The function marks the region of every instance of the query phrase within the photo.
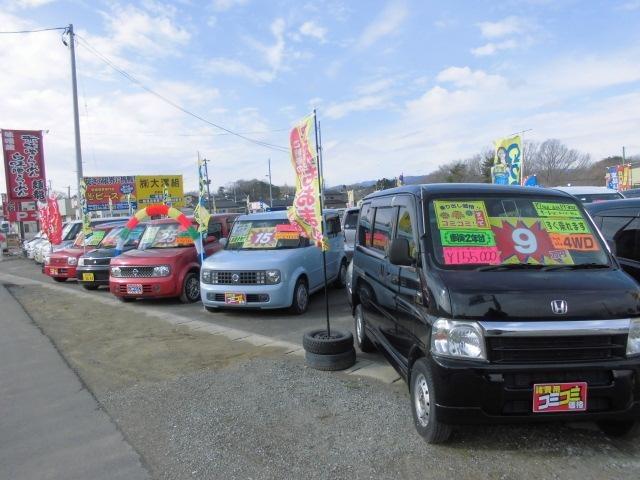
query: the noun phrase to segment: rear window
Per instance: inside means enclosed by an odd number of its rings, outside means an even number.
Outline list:
[[[584,204],[601,202],[606,201],[612,200],[616,200],[624,198],[620,193],[603,193],[599,194],[579,194],[573,195]]]
[[[573,265],[590,264],[609,265],[608,256],[590,223],[576,203],[562,199],[515,197],[487,197],[435,199],[429,202],[429,222],[435,260],[440,265],[450,269],[472,265],[528,264],[533,265]]]
[[[359,211],[351,211],[346,213],[344,221],[344,229],[354,229],[357,227],[358,215]]]

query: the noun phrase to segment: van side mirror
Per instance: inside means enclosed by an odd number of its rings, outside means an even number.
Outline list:
[[[219,240],[220,245],[224,248],[225,246],[226,248],[227,243],[227,239],[228,238],[224,237]]]
[[[407,239],[399,237],[401,238],[396,238],[391,241],[389,249],[389,260],[391,264],[401,266],[410,266],[413,264],[413,260],[410,255],[409,250],[409,243]]]

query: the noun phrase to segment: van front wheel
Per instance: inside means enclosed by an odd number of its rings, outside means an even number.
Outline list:
[[[419,433],[427,443],[434,444],[446,442],[449,438],[452,430],[450,426],[445,424],[441,423],[437,417],[437,412],[435,407],[437,394],[432,377],[431,370],[427,362],[424,358],[420,358],[414,364],[411,371],[410,381],[411,403],[415,427]]]
[[[195,272],[191,272],[186,275],[183,285],[182,292],[180,296],[180,301],[183,303],[193,303],[200,300],[200,286],[199,277]]]
[[[295,314],[301,314],[305,313],[308,308],[309,298],[309,293],[308,288],[306,282],[303,278],[299,278],[296,283],[293,294],[292,304],[290,308],[291,312]]]

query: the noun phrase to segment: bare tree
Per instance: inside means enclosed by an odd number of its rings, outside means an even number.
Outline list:
[[[589,168],[591,164],[590,156],[568,147],[559,140],[555,139],[549,139],[538,145],[530,141],[525,148],[525,167],[527,174],[536,174],[540,183],[547,186],[554,186],[564,184],[579,172],[583,172]]]

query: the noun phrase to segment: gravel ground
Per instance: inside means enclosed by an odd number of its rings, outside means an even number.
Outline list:
[[[317,479],[404,478],[509,479],[528,478],[563,479],[627,479],[640,477],[640,444],[611,440],[589,426],[484,426],[459,430],[445,447],[425,445],[413,428],[406,386],[400,382],[390,385],[338,373],[319,372],[305,367],[301,358],[203,333],[184,331],[153,317],[132,318],[129,310],[97,303],[92,297],[69,296],[40,287],[17,287],[12,290],[36,322],[53,341],[84,380],[157,479]]]

